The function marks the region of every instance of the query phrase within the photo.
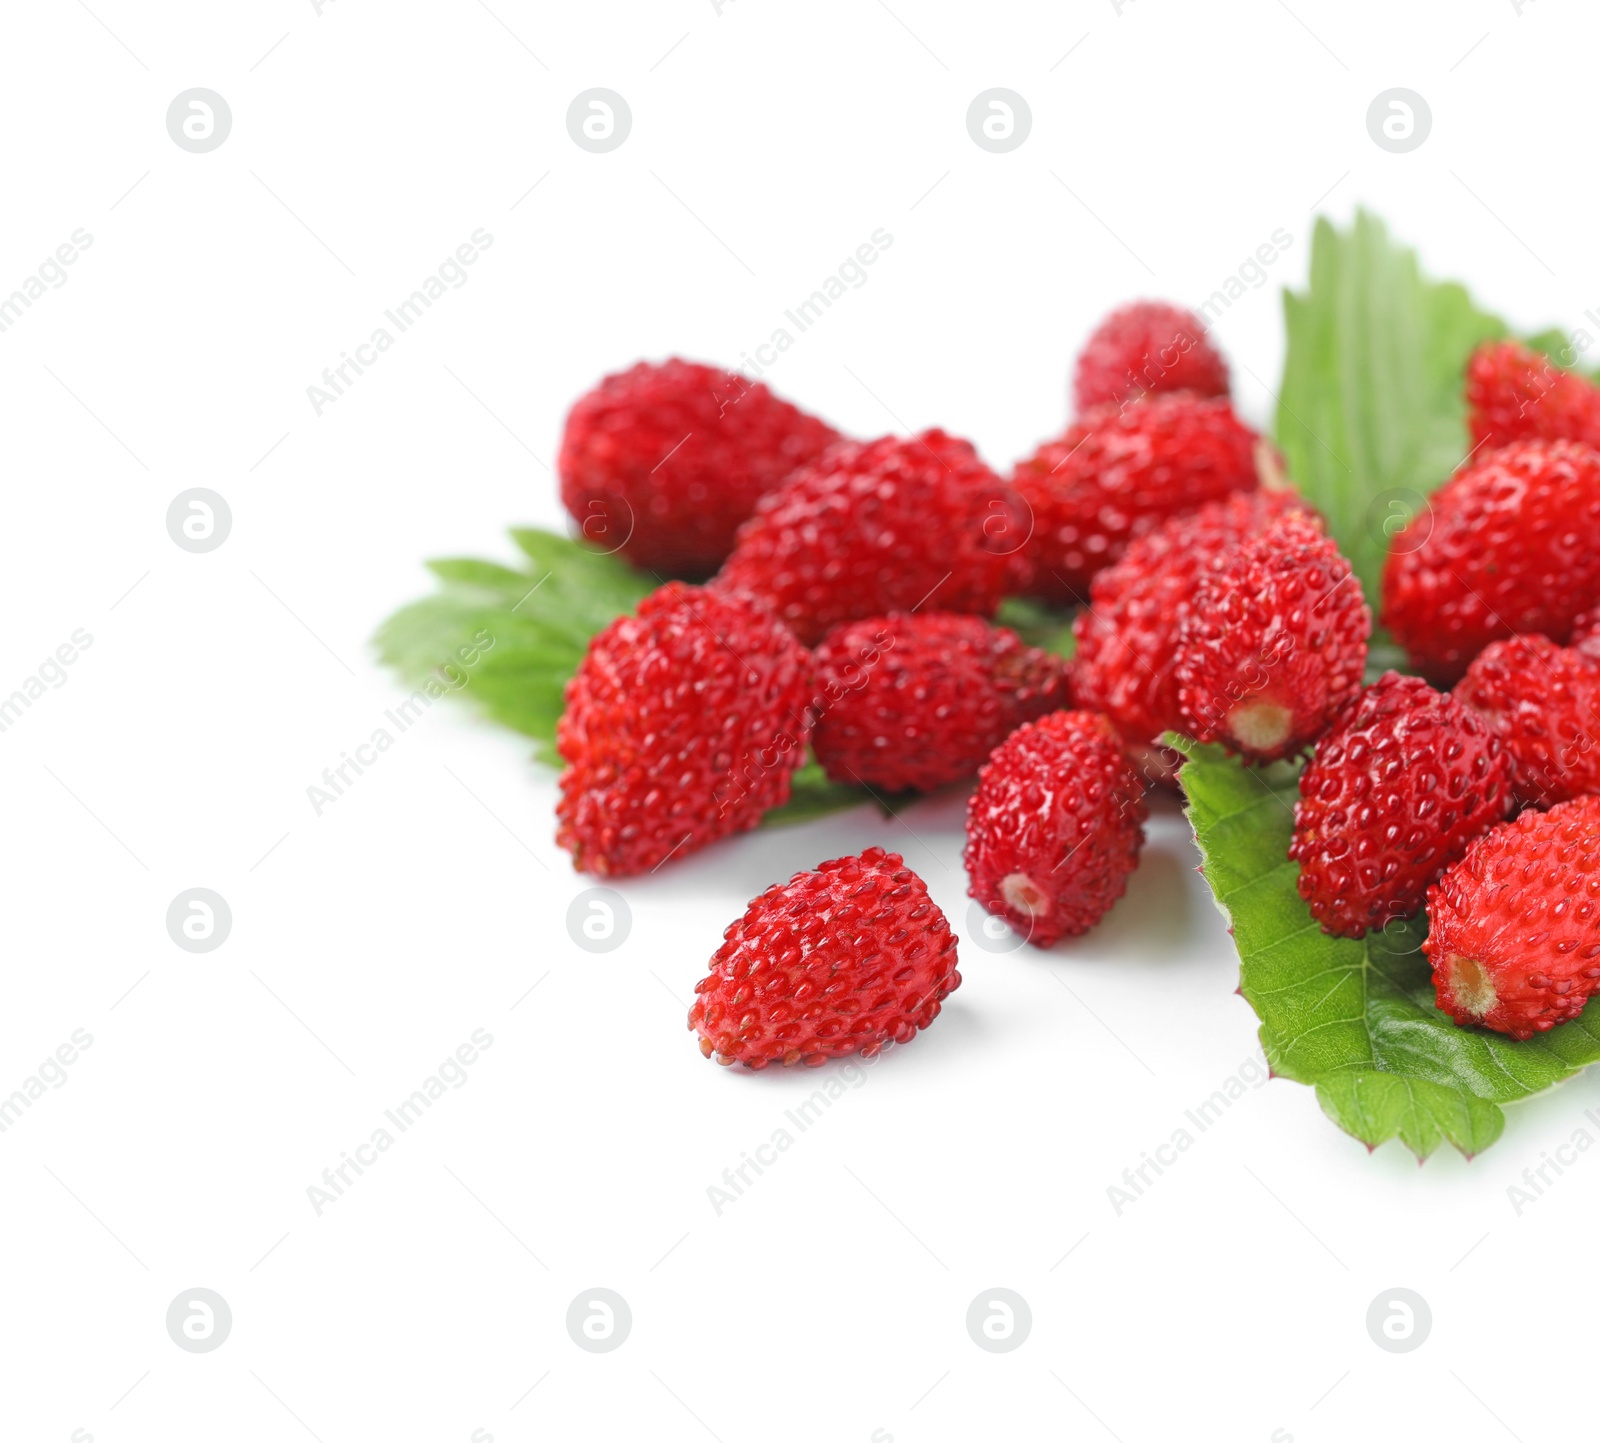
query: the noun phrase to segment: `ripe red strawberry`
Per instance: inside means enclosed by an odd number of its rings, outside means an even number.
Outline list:
[[[888,1043],[906,1043],[938,1016],[942,1001],[960,985],[956,937],[920,878],[895,854],[873,846],[859,855],[832,860],[765,890],[726,931],[689,1014],[689,1028],[699,1034],[702,1054],[724,1064],[740,1062],[757,1071],[774,1062],[812,1066],[855,1053],[872,1058]]]
[[[1228,366],[1209,340],[1203,322],[1189,310],[1161,302],[1141,301],[1121,307],[1106,317],[1089,339],[1079,357],[1074,378],[1075,403],[1080,412],[1105,403],[1114,403],[1159,392],[1190,391],[1202,396],[1227,396],[1229,389]]]
[[[1083,711],[1059,711],[1019,728],[994,752],[969,803],[964,861],[969,874],[969,895],[1039,947],[1048,947],[1063,936],[1079,935],[1094,926],[1124,892],[1142,845],[1146,808],[1143,785],[1125,757],[1115,731],[1104,717]]]
[[[1116,726],[1136,766],[1160,779],[1169,769],[1152,746],[1165,731],[1183,729],[1176,674],[1178,632],[1199,577],[1242,541],[1258,533],[1279,516],[1305,504],[1289,491],[1261,489],[1236,495],[1171,519],[1135,539],[1119,561],[1097,573],[1091,586],[1089,605],[1075,617],[1074,695],[1080,707],[1105,713]]]
[[[1422,946],[1432,965],[1437,1005],[1460,1025],[1475,1023],[1523,1041],[1577,1016],[1600,985],[1600,798],[1584,797],[1556,805],[1547,812],[1530,810],[1484,834],[1428,891],[1429,934]]]
[[[1568,439],[1600,448],[1600,389],[1583,377],[1553,365],[1546,356],[1514,341],[1486,342],[1475,351],[1467,368],[1466,389],[1470,427],[1475,447],[1489,448],[1529,439]]]
[[[1508,756],[1483,719],[1422,679],[1388,671],[1343,713],[1337,726],[1322,738],[1302,775],[1289,858],[1299,863],[1298,890],[1325,933],[1356,938],[1395,919],[1413,916],[1423,905],[1427,888],[1462,855],[1471,841],[1507,816],[1514,804]]]
[[[810,680],[810,656],[758,600],[672,582],[643,599],[635,616],[621,617],[594,638],[567,689],[556,744],[568,766],[561,776],[558,842],[572,853],[575,870],[619,876],[646,872],[722,837],[755,826],[764,811],[788,801],[791,774],[804,753]]]
[[[815,651],[816,717],[812,738],[813,754],[832,780],[894,790],[929,790],[974,774],[995,747],[1021,723],[1069,704],[1066,664],[1060,657],[1023,644],[1014,632],[968,615],[926,612],[852,622],[833,631]]]
[[[1600,793],[1600,665],[1577,648],[1560,648],[1543,635],[1533,634],[1493,642],[1475,658],[1453,692],[1460,702],[1483,716],[1510,754],[1517,797],[1524,803],[1543,807],[1581,795]]]
[[[1511,634],[1540,632],[1562,645],[1570,638],[1575,618],[1600,598],[1600,547],[1593,542],[1600,525],[1600,453],[1573,441],[1521,441],[1475,457],[1429,498],[1429,505],[1396,536],[1384,570],[1382,620],[1408,653],[1415,668],[1440,685],[1453,684],[1488,642]]]
[[[764,598],[803,641],[812,646],[838,623],[931,605],[947,611],[992,615],[1002,597],[1020,533],[1016,499],[967,442],[935,429],[911,438],[886,437],[867,443],[839,445],[764,498],[743,528],[715,584],[742,589]]]
[[[752,513],[758,498],[840,438],[830,426],[773,395],[766,386],[729,372],[673,358],[661,364],[642,363],[606,378],[577,401],[568,416],[558,464],[563,503],[592,545],[619,552],[637,567],[696,577],[711,574],[731,550],[737,527]]]
[[[1239,420],[1228,401],[1185,394],[1159,395],[1121,409],[1111,404],[1085,414],[1014,469],[1013,484],[1032,512],[1032,533],[1022,554],[1029,569],[1027,593],[1061,605],[1086,597],[1091,579],[1103,567],[1116,561],[1138,529],[1258,484],[1257,448],[1262,438]]]
[[[1363,677],[1371,617],[1349,564],[1313,517],[1292,511],[1276,520],[1259,536],[1238,546],[1198,578],[1192,602],[1180,619],[1176,673],[1180,707],[1187,728],[1198,742],[1217,742],[1255,762],[1270,762],[1296,753],[1321,736],[1344,705],[1358,693]]]

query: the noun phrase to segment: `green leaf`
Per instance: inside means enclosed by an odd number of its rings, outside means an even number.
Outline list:
[[[1261,1020],[1261,1042],[1274,1073],[1315,1087],[1322,1109],[1343,1129],[1372,1147],[1395,1136],[1422,1159],[1446,1140],[1470,1157],[1496,1140],[1504,1124],[1502,1105],[1544,1090],[1600,1058],[1600,1005],[1591,1005],[1579,1018],[1523,1043],[1477,1028],[1459,1028],[1435,1006],[1429,966],[1421,950],[1426,918],[1419,917],[1355,941],[1323,934],[1297,892],[1298,865],[1286,859],[1293,828],[1294,785],[1283,775],[1261,775],[1222,752],[1169,734],[1168,741],[1187,755],[1180,776],[1207,881],[1231,926],[1241,962],[1240,989]]]
[[[537,740],[541,757],[554,761],[555,726],[562,709],[563,687],[580,662],[590,637],[653,590],[653,583],[618,559],[548,532],[516,531],[512,535],[531,562],[525,571],[477,559],[443,559],[428,564],[442,585],[437,594],[403,608],[382,624],[374,638],[379,657],[411,684],[459,696],[495,721]]]
[[[782,826],[805,821],[841,810],[871,802],[873,798],[863,789],[830,781],[819,764],[813,760],[803,764],[792,776],[790,801],[782,807],[766,813],[762,820],[762,826]]]
[[[615,557],[541,529],[515,529],[510,534],[529,562],[524,570],[466,557],[428,562],[441,587],[434,595],[401,608],[381,625],[373,640],[380,659],[412,685],[462,699],[496,722],[534,739],[538,758],[556,766],[555,728],[563,709],[565,684],[580,664],[591,638],[618,616],[631,611],[658,583]],[[791,802],[763,818],[770,825],[805,820],[869,801],[866,791],[831,783],[813,762],[795,772]]]
[[[1030,598],[1012,597],[1004,601],[995,618],[997,624],[1010,628],[1026,643],[1069,659],[1075,654],[1076,640],[1073,630],[1073,612],[1054,609]]]
[[[1347,231],[1319,218],[1314,231],[1308,288],[1301,294],[1285,291],[1286,359],[1274,431],[1291,480],[1324,515],[1376,611],[1380,574],[1390,538],[1459,462],[1468,450],[1462,383],[1466,362],[1478,343],[1508,334],[1503,321],[1477,308],[1462,286],[1425,279],[1413,251],[1394,242],[1380,220],[1362,210]]]

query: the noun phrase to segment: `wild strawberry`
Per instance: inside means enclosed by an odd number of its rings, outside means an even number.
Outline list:
[[[813,754],[832,780],[891,790],[930,790],[974,774],[995,747],[1021,723],[1069,704],[1066,664],[1060,657],[1023,644],[1014,632],[971,616],[932,612],[892,616],[850,623],[832,632],[815,651],[816,719],[812,736]]]
[[[1600,549],[1593,542],[1600,525],[1600,453],[1573,441],[1521,441],[1475,457],[1430,497],[1428,505],[1396,536],[1384,569],[1382,620],[1408,653],[1415,668],[1440,685],[1454,684],[1489,641],[1519,633],[1542,633],[1561,645],[1570,638],[1575,618],[1600,598]]]
[[[1105,713],[1116,726],[1135,765],[1159,780],[1171,769],[1153,745],[1165,731],[1183,729],[1176,674],[1177,638],[1182,618],[1191,603],[1198,578],[1240,542],[1257,534],[1283,513],[1305,504],[1289,491],[1261,489],[1236,495],[1171,519],[1135,539],[1119,561],[1099,572],[1091,585],[1089,604],[1074,619],[1077,647],[1073,662],[1073,690],[1078,706]]]
[[[1466,384],[1470,428],[1475,447],[1495,448],[1515,441],[1537,439],[1568,439],[1600,448],[1600,388],[1581,376],[1553,365],[1545,355],[1511,340],[1480,344],[1468,364]]]
[[[1600,665],[1576,647],[1563,649],[1536,633],[1493,642],[1476,657],[1454,689],[1456,699],[1483,717],[1510,754],[1517,797],[1524,803],[1543,807],[1581,795],[1600,793]]]
[[[1142,844],[1146,808],[1143,785],[1124,755],[1117,735],[1105,717],[1081,711],[1060,711],[1020,727],[991,755],[969,804],[965,856],[970,895],[1036,945],[1047,948],[1061,937],[1079,935],[1095,925],[1125,890]]]
[[[1346,711],[1335,728],[1322,738],[1302,775],[1289,858],[1299,863],[1298,890],[1325,933],[1356,938],[1421,909],[1428,886],[1482,833],[1505,818],[1514,805],[1508,756],[1483,719],[1423,680],[1388,671]]]
[[[804,642],[812,646],[839,623],[930,605],[948,611],[992,615],[1001,600],[1021,534],[1016,498],[965,441],[934,429],[910,439],[887,437],[864,444],[841,444],[762,499],[714,583],[761,595]]]
[[[1028,566],[1027,593],[1061,605],[1084,598],[1094,574],[1118,559],[1138,530],[1258,484],[1257,448],[1262,439],[1238,419],[1228,401],[1185,394],[1158,395],[1121,409],[1111,404],[1085,414],[1014,469],[1013,484],[1032,514],[1032,532],[1022,554]]]
[[[1600,987],[1600,797],[1583,797],[1558,804],[1545,813],[1532,809],[1480,836],[1427,893],[1429,933],[1422,946],[1432,966],[1437,1006],[1461,1026],[1472,1022],[1523,1041],[1580,1015],[1589,996]]]
[[[699,1035],[702,1054],[723,1064],[738,1062],[758,1071],[773,1062],[819,1066],[829,1058],[855,1054],[873,1058],[887,1043],[906,1043],[935,1019],[945,998],[960,985],[956,938],[922,881],[898,855],[873,846],[860,854],[822,863],[816,870],[797,874],[786,884],[774,884],[749,904],[742,918],[728,927],[706,977],[697,983],[688,1026]]]
[[[1160,392],[1189,391],[1201,396],[1226,396],[1230,388],[1227,364],[1209,340],[1203,323],[1190,311],[1165,303],[1144,300],[1120,307],[1105,318],[1089,339],[1079,357],[1074,378],[1074,400],[1080,412],[1105,403],[1115,403]]]
[[[1227,554],[1198,578],[1192,602],[1180,619],[1176,673],[1180,708],[1187,729],[1198,742],[1219,742],[1252,762],[1270,762],[1296,753],[1319,738],[1345,704],[1357,694],[1363,678],[1371,617],[1349,564],[1313,517],[1291,511]]]
[[[558,464],[563,503],[590,543],[620,553],[637,567],[699,578],[711,574],[731,550],[737,527],[752,513],[758,498],[840,438],[830,426],[773,395],[763,384],[704,365],[673,359],[661,364],[642,363],[604,379],[576,402],[568,416]]]
[[[644,598],[634,616],[621,617],[594,638],[568,686],[556,744],[568,766],[561,778],[558,843],[572,853],[575,870],[619,876],[646,872],[722,837],[755,826],[763,812],[788,800],[792,773],[805,749],[811,658],[759,600],[673,582]]]

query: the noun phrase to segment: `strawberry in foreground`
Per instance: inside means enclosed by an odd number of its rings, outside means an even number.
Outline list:
[[[1422,679],[1389,671],[1368,689],[1319,743],[1301,778],[1290,859],[1299,863],[1298,890],[1325,933],[1357,938],[1395,919],[1413,916],[1423,905],[1427,889],[1476,837],[1505,818],[1514,805],[1508,756],[1484,720]]]
[[[1576,618],[1600,597],[1600,453],[1574,441],[1521,441],[1475,457],[1432,495],[1428,504],[1395,538],[1382,577],[1382,618],[1417,670],[1442,686],[1458,681],[1474,657],[1491,641],[1518,633],[1541,633],[1564,645],[1572,634]]]
[[[1545,355],[1516,342],[1486,342],[1473,353],[1467,369],[1466,386],[1470,429],[1475,447],[1492,448],[1527,439],[1568,439],[1600,448],[1600,388],[1581,376],[1553,365]]]
[[[1257,455],[1263,439],[1238,418],[1228,400],[1168,393],[1121,408],[1111,404],[1088,412],[1014,468],[1013,485],[1032,513],[1032,533],[1023,552],[1029,594],[1060,605],[1084,598],[1096,573],[1119,558],[1139,529],[1241,490],[1255,489],[1259,481]]]
[[[670,857],[684,857],[715,839],[754,827],[765,811],[788,801],[791,775],[803,756],[810,685],[810,656],[758,600],[672,582],[643,599],[635,616],[620,617],[594,638],[569,685],[557,731],[557,749],[568,765],[561,778],[557,841],[572,853],[575,870],[620,876],[652,871]]]
[[[1534,634],[1493,642],[1475,658],[1453,692],[1460,702],[1480,714],[1502,741],[1512,761],[1514,782],[1519,800],[1539,807],[1600,791],[1600,664],[1576,647],[1560,648],[1543,635]]]
[[[762,499],[713,584],[745,590],[764,598],[805,644],[814,645],[837,624],[927,605],[948,611],[992,616],[1003,596],[1014,551],[1021,545],[1020,511],[1015,496],[979,458],[970,443],[935,429],[911,438],[886,437],[867,443],[841,444]]]
[[[1262,489],[1238,494],[1167,521],[1134,541],[1120,561],[1098,573],[1091,586],[1090,601],[1074,620],[1073,692],[1078,706],[1105,713],[1115,724],[1136,767],[1154,779],[1167,779],[1172,768],[1156,745],[1164,732],[1183,729],[1176,675],[1178,633],[1200,577],[1240,543],[1256,535],[1280,515],[1305,504],[1289,491]]]
[[[1290,512],[1232,551],[1199,578],[1190,607],[1183,614],[1179,630],[1176,673],[1179,701],[1186,728],[1200,742],[1218,742],[1250,761],[1264,763],[1290,756],[1316,740],[1361,687],[1372,620],[1349,564],[1311,513]]]
[[[750,515],[760,497],[840,438],[829,425],[773,395],[763,384],[710,367],[673,358],[659,365],[643,362],[604,379],[575,403],[567,419],[558,465],[563,503],[590,544],[620,553],[637,567],[698,578],[711,574],[731,550],[737,528]]]
[[[925,611],[849,623],[831,633],[815,651],[817,714],[812,736],[814,755],[832,780],[897,791],[927,791],[974,774],[995,747],[1020,724],[1069,704],[1067,669],[1063,658],[1024,644],[1014,632],[970,616]]]
[[[888,1043],[906,1043],[938,1016],[942,1001],[960,985],[956,937],[922,881],[898,855],[873,846],[859,855],[829,861],[768,889],[750,903],[743,917],[728,927],[689,1013],[689,1028],[699,1035],[702,1054],[725,1065],[739,1062],[758,1071],[773,1062],[818,1066],[831,1057],[874,1056]]]
[[[1461,1025],[1475,1023],[1522,1041],[1578,1016],[1600,984],[1600,798],[1586,797],[1553,806],[1548,812],[1528,811],[1479,838],[1428,892],[1429,935],[1422,945],[1432,967],[1438,1007]]]
[[[969,875],[969,894],[989,911],[1003,917],[1029,941],[1043,948],[1091,929],[1123,893],[1142,846],[1146,808],[1143,785],[1126,758],[1114,729],[1104,717],[1083,711],[1061,711],[1019,728],[994,752],[969,803],[964,861]]]
[[[1089,339],[1079,357],[1074,376],[1074,399],[1078,411],[1161,392],[1189,391],[1201,396],[1226,396],[1230,390],[1227,364],[1207,337],[1205,326],[1191,311],[1166,303],[1140,300],[1109,313]]]

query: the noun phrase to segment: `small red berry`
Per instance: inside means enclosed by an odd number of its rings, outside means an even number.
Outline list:
[[[646,872],[721,837],[754,827],[765,811],[788,801],[791,775],[805,750],[811,657],[758,600],[672,582],[644,598],[634,616],[621,617],[592,639],[578,670],[567,685],[556,745],[568,765],[561,778],[558,843],[571,852],[576,870],[620,876]]]
[[[1015,633],[971,616],[934,612],[896,615],[850,623],[830,633],[814,653],[816,694],[812,747],[817,760],[832,780],[884,789],[928,791],[974,774],[996,746],[1020,724],[1069,704],[1066,662],[1058,656],[1025,645]]]
[[[1262,438],[1239,420],[1228,401],[1185,394],[1160,395],[1120,409],[1112,404],[1086,414],[1016,467],[1012,484],[1032,512],[1032,533],[1022,554],[1028,571],[1027,593],[1061,605],[1085,597],[1094,574],[1118,559],[1140,529],[1258,484],[1257,448]]]
[[[823,862],[816,870],[797,874],[786,884],[774,884],[749,904],[742,918],[730,925],[704,979],[697,983],[688,1026],[699,1035],[702,1054],[724,1064],[739,1062],[758,1071],[773,1062],[818,1066],[831,1057],[876,1056],[887,1043],[907,1043],[938,1016],[943,1000],[960,985],[956,938],[922,880],[897,855],[873,846],[859,855]]]
[[[1514,341],[1485,342],[1473,353],[1467,369],[1466,388],[1471,433],[1475,448],[1500,447],[1514,441],[1536,439],[1568,439],[1600,448],[1600,389],[1583,377],[1553,365],[1546,356]]]
[[[1582,795],[1600,793],[1600,665],[1576,647],[1562,648],[1536,633],[1493,642],[1475,658],[1453,692],[1460,702],[1482,716],[1510,753],[1517,796],[1524,803],[1541,807]]]
[[[1159,778],[1169,769],[1153,746],[1166,731],[1183,729],[1176,674],[1178,633],[1199,577],[1241,542],[1259,533],[1278,516],[1305,504],[1289,491],[1261,489],[1236,495],[1174,518],[1135,539],[1119,561],[1097,573],[1091,586],[1089,603],[1073,621],[1077,647],[1073,661],[1073,690],[1078,706],[1105,713],[1117,727],[1136,766]]]
[[[1074,399],[1080,413],[1096,406],[1161,392],[1190,391],[1202,396],[1226,396],[1230,388],[1227,364],[1208,338],[1203,322],[1189,310],[1161,302],[1141,301],[1120,307],[1105,318],[1089,339],[1079,357],[1074,378]]]
[[[1530,810],[1484,834],[1427,892],[1428,934],[1422,946],[1432,966],[1437,1006],[1459,1025],[1474,1023],[1523,1041],[1580,1015],[1588,998],[1600,987],[1600,797],[1582,797],[1542,811]]]
[[[933,429],[911,438],[886,437],[867,443],[841,444],[762,499],[714,583],[761,595],[806,644],[813,645],[839,623],[927,605],[948,611],[992,615],[1003,595],[1020,534],[1017,500],[967,442]]]
[[[1142,782],[1128,763],[1113,727],[1103,716],[1082,711],[1060,711],[1020,727],[991,755],[969,804],[965,856],[970,895],[1036,945],[1046,948],[1062,937],[1079,935],[1094,926],[1123,894],[1142,845],[1146,807]]]
[[[766,386],[730,372],[673,358],[661,364],[642,363],[606,378],[577,401],[568,416],[558,463],[563,503],[591,545],[620,553],[637,567],[702,578],[715,570],[731,549],[738,526],[750,515],[760,497],[840,438],[829,425],[773,395]]]
[[[1179,701],[1186,728],[1198,742],[1219,742],[1253,762],[1268,762],[1292,755],[1318,739],[1362,685],[1371,617],[1349,564],[1313,516],[1291,511],[1230,552],[1198,579],[1191,605],[1184,612],[1179,626],[1177,676]]]
[[[1440,685],[1454,684],[1489,641],[1519,633],[1541,633],[1564,645],[1571,636],[1575,618],[1600,599],[1600,547],[1593,544],[1600,529],[1600,453],[1573,441],[1521,441],[1475,457],[1430,497],[1428,504],[1395,538],[1384,570],[1382,620],[1409,655],[1414,668]]]
[[[1483,719],[1423,680],[1388,671],[1346,711],[1335,728],[1322,738],[1300,779],[1290,859],[1299,863],[1298,890],[1325,933],[1355,938],[1420,910],[1428,887],[1482,833],[1505,818],[1513,806],[1509,758]]]

